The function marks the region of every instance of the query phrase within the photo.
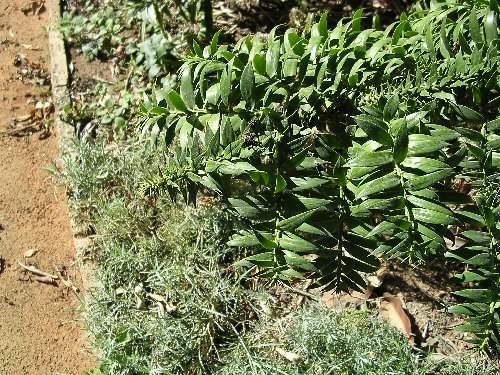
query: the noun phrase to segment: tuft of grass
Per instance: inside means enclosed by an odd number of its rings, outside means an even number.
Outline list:
[[[95,145],[76,143],[74,152],[66,157],[62,178],[68,185],[75,210],[94,235],[94,246],[90,253],[97,263],[95,283],[85,307],[87,326],[102,357],[102,372],[112,374],[205,374],[212,365],[219,360],[219,351],[235,338],[235,333],[244,331],[257,314],[257,300],[266,297],[243,287],[228,260],[234,257],[225,244],[232,222],[226,211],[216,206],[204,206],[197,208],[181,207],[164,198],[153,199],[140,194],[140,186],[149,173],[161,167],[162,157],[137,142],[131,142],[119,149],[103,147],[98,141]]]
[[[432,355],[426,359],[423,365],[423,369],[421,373],[428,375],[438,374],[441,375],[495,375],[500,373],[500,367],[498,362],[492,361],[477,352],[472,354],[464,354],[459,357],[449,357],[440,356],[436,357]]]
[[[280,321],[262,323],[260,329],[241,338],[224,360],[226,364],[219,369],[218,375],[241,374],[269,375],[274,374],[322,374],[353,374],[362,375],[415,374],[418,367],[417,359],[400,333],[372,316],[366,311],[350,310],[338,313],[316,304],[312,304],[298,311],[290,317]]]
[[[442,357],[438,360],[434,356],[423,357],[408,345],[407,340],[394,328],[365,310],[348,310],[337,312],[318,304],[309,304],[283,319],[262,321],[255,329],[243,336],[227,351],[223,360],[223,365],[218,368],[216,375],[273,375],[277,374],[288,375],[298,374],[309,375],[326,375],[330,374],[351,375],[493,375],[499,373],[499,368],[484,358],[473,355],[464,355],[460,358]]]

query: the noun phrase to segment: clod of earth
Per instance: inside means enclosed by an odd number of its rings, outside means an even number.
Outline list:
[[[38,251],[37,249],[28,249],[28,250],[24,252],[23,256],[25,257],[23,258],[28,258],[32,257],[36,255]]]
[[[45,9],[45,2],[44,0],[42,1],[31,1],[21,7],[21,11],[26,15],[38,15],[44,11]]]
[[[61,270],[56,266],[55,267],[57,274],[58,272],[59,277],[66,288],[71,289],[78,297],[79,290],[73,283],[69,278],[64,278]]]

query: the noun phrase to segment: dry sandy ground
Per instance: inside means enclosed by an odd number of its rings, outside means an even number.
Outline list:
[[[13,136],[12,119],[28,115],[47,88],[34,83],[29,76],[21,80],[20,76],[37,64],[46,69],[48,65],[47,36],[44,30],[47,20],[47,13],[41,6],[41,0],[1,0],[0,5],[0,374],[81,374],[83,370],[92,368],[95,364],[89,352],[77,309],[79,305],[77,297],[60,282],[56,286],[39,283],[21,271],[18,261],[35,266],[50,273],[55,273],[55,267],[66,269],[67,275],[77,286],[80,282],[78,271],[74,264],[74,252],[64,191],[56,187],[46,169],[57,155],[57,139],[53,134],[40,140],[42,133],[33,129]],[[24,260],[23,255],[29,249],[37,249],[37,254]],[[16,125],[22,128],[26,123]]]

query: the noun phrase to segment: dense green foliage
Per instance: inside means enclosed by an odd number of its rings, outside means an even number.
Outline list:
[[[195,42],[192,53],[181,69],[178,90],[158,91],[143,107],[143,132],[151,134],[152,145],[169,146],[170,160],[157,177],[144,182],[143,191],[147,194],[167,192],[174,198],[180,192],[187,202],[194,202],[199,188],[217,191],[244,220],[245,228],[231,239],[230,246],[254,248],[255,253],[242,263],[258,267],[260,275],[276,280],[311,278],[318,284],[337,291],[364,288],[363,274],[376,271],[381,257],[420,261],[446,253],[445,238],[454,243],[456,236],[470,239],[464,254],[455,256],[471,266],[482,268],[473,275],[463,273],[462,277],[478,286],[458,294],[475,302],[455,310],[463,313],[466,307],[473,319],[462,329],[478,333],[485,346],[498,344],[499,279],[497,261],[499,220],[496,199],[500,168],[500,149],[498,23],[497,2],[473,2],[433,1],[428,8],[421,6],[382,31],[376,27],[365,29],[361,10],[350,19],[341,21],[329,31],[325,16],[304,33],[276,27],[266,40],[258,36],[243,37],[233,48],[218,45],[218,33],[204,50]]]
[[[139,195],[139,183],[148,173],[148,167],[157,166],[164,162],[157,154],[146,150],[137,142],[117,150],[83,144],[76,145],[74,154],[66,156],[65,163],[67,167],[62,177],[71,189],[73,198],[80,211],[88,216],[79,215],[83,225],[90,225],[89,231],[95,232],[95,243],[89,254],[98,264],[95,275],[95,285],[85,307],[87,327],[102,354],[102,370],[107,374],[206,374],[218,359],[220,350],[234,340],[235,332],[242,332],[259,311],[259,301],[265,303],[267,297],[240,285],[235,274],[226,271],[233,254],[224,244],[230,225],[227,215],[215,207],[183,210],[166,199],[160,199],[153,205]]]
[[[64,175],[81,220],[97,238],[90,254],[98,261],[97,286],[86,308],[88,327],[102,353],[102,372],[111,374],[184,373],[257,374],[294,373],[323,374],[333,370],[341,373],[494,374],[493,368],[462,362],[421,363],[398,334],[367,314],[348,311],[340,315],[313,305],[282,318],[266,295],[248,291],[249,284],[230,266],[235,262],[252,270],[244,275],[259,275],[281,283],[309,277],[316,285],[337,290],[363,289],[365,274],[376,270],[380,260],[393,258],[421,263],[446,256],[461,263],[464,270],[455,276],[468,287],[456,293],[463,302],[449,309],[468,319],[459,329],[475,334],[473,341],[486,350],[499,349],[500,306],[499,221],[500,154],[498,5],[496,1],[422,1],[408,14],[402,14],[397,22],[383,29],[378,16],[369,20],[361,10],[329,29],[326,14],[314,25],[308,16],[301,31],[279,26],[266,36],[245,36],[232,47],[221,45],[219,32],[204,49],[201,41],[213,34],[212,0],[89,0],[65,15],[61,27],[67,41],[91,58],[108,59],[122,80],[101,83],[92,90],[94,102],[86,97],[75,99],[66,114],[84,140],[82,128],[112,124],[112,138],[98,138],[94,145],[77,144],[76,154],[68,155]],[[163,153],[131,141],[108,144],[109,139],[126,139],[128,120],[135,117],[140,99],[155,86],[154,93],[142,106],[143,134],[150,134],[151,146],[166,147]],[[183,209],[167,200],[182,195],[186,202],[196,203],[197,192],[219,195],[243,224],[220,208]],[[274,0],[273,4],[302,4],[308,1]],[[182,55],[192,43],[191,54],[182,62]],[[242,247],[251,255],[241,262]]]
[[[70,188],[73,208],[78,210],[82,226],[89,226],[88,231],[94,234],[95,243],[86,255],[93,258],[98,266],[95,272],[96,282],[84,307],[87,326],[101,355],[101,366],[90,374],[261,374],[294,373],[325,374],[335,367],[336,372],[353,370],[349,374],[378,373],[464,375],[494,375],[495,369],[475,360],[465,361],[419,359],[399,333],[367,312],[353,311],[335,312],[311,303],[287,316],[282,315],[283,308],[264,291],[254,291],[238,279],[229,266],[238,255],[224,244],[235,220],[217,206],[181,209],[162,197],[153,203],[139,193],[141,183],[151,172],[165,163],[163,156],[152,150],[145,150],[142,143],[130,141],[121,144],[120,148],[103,146],[103,139],[97,139],[95,145],[76,143],[72,154],[65,155],[66,167],[61,176]],[[300,356],[301,360],[295,363],[277,352],[277,348]],[[350,364],[345,369],[341,361]]]
[[[479,211],[476,215],[467,210],[460,213],[466,214],[475,227],[485,228],[485,231],[469,230],[461,233],[466,240],[465,245],[452,252],[447,252],[447,256],[458,260],[467,266],[465,270],[456,277],[468,285],[468,288],[455,293],[466,299],[467,302],[453,306],[450,310],[455,313],[463,314],[468,318],[466,323],[458,327],[461,331],[474,333],[477,337],[471,341],[478,344],[481,348],[489,351],[491,346],[496,350],[500,350],[500,320],[499,316],[500,302],[500,283],[499,279],[500,265],[500,229],[498,224],[500,220],[500,180],[497,173],[496,178],[487,178],[485,183],[490,185],[484,186],[474,198]]]

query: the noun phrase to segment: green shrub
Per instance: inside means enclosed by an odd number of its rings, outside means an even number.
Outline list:
[[[258,36],[245,36],[232,48],[218,45],[218,33],[204,50],[196,44],[181,70],[178,88],[167,92],[159,91],[143,104],[144,122],[141,131],[151,134],[151,144],[170,146],[171,161],[155,181],[155,186],[164,186],[173,199],[181,192],[187,202],[193,202],[199,189],[209,189],[219,194],[244,221],[244,229],[231,238],[230,246],[251,248],[254,252],[243,264],[260,269],[258,274],[274,281],[311,278],[319,285],[336,290],[362,289],[365,285],[363,275],[377,269],[380,257],[423,262],[432,257],[443,257],[446,250],[445,238],[455,242],[454,226],[462,237],[498,230],[497,209],[493,206],[488,225],[477,216],[483,208],[472,199],[498,182],[500,168],[499,65],[497,3],[480,2],[432,1],[428,7],[425,3],[384,30],[362,28],[362,11],[357,11],[352,19],[341,21],[330,31],[325,16],[301,34],[292,29],[275,28],[266,40]],[[494,234],[482,262],[487,263],[489,291],[461,292],[462,296],[482,304],[478,314],[487,316],[469,328],[494,346],[498,343],[499,299],[498,267],[492,255],[497,245]],[[464,183],[473,189],[459,188]]]
[[[462,360],[421,363],[398,332],[365,312],[353,311],[337,313],[313,304],[287,317],[266,317],[260,313],[260,302],[267,303],[266,293],[253,293],[236,281],[228,266],[237,255],[223,244],[234,228],[233,218],[218,207],[183,208],[161,198],[154,202],[140,194],[141,186],[146,176],[165,162],[164,157],[140,143],[130,142],[119,147],[104,147],[99,138],[94,145],[75,144],[75,153],[66,155],[63,176],[73,195],[74,209],[84,209],[86,223],[91,222],[95,237],[95,245],[90,254],[97,261],[96,284],[85,307],[87,326],[101,355],[102,363],[100,374],[228,374],[327,373],[333,368],[336,372],[350,374],[377,373],[465,375],[483,375],[496,373],[491,366]],[[275,347],[300,356],[301,360],[295,365],[276,351]],[[167,302],[157,301],[159,295]]]

